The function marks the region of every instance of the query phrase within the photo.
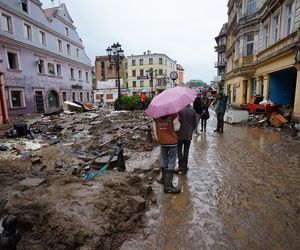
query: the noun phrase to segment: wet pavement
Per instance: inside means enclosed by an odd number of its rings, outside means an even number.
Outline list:
[[[155,183],[154,191],[157,197],[157,203],[152,205],[145,217],[145,228],[137,235],[123,244],[121,249],[259,249],[299,249],[300,243],[300,138],[291,138],[288,134],[267,129],[250,128],[225,124],[224,134],[218,134],[213,132],[215,125],[215,118],[211,115],[207,132],[193,138],[191,146],[189,161],[189,171],[187,176],[179,176],[175,178],[182,190],[180,195],[163,194],[161,184]]]

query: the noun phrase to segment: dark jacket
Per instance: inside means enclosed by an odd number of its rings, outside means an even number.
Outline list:
[[[210,115],[209,117],[209,109],[208,111],[209,106],[206,104],[202,104],[202,110],[201,119],[209,119]]]
[[[217,103],[215,111],[218,114],[223,114],[223,116],[226,110],[227,100],[228,102],[228,96],[223,95],[222,94],[220,98],[219,96]]]
[[[193,103],[193,108],[197,114],[201,115],[202,107],[202,102],[200,98],[198,97],[197,96]]]
[[[183,108],[178,114],[180,123],[181,123],[180,129],[177,133],[177,136],[178,140],[191,140],[193,132],[196,126],[196,115],[195,111],[192,108],[188,107]]]

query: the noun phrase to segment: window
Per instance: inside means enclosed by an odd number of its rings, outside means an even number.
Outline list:
[[[40,30],[39,36],[40,34],[40,43],[45,46],[46,46],[46,36],[45,32],[41,31]]]
[[[224,63],[225,61],[225,53],[220,53],[219,56],[219,63]]]
[[[108,100],[112,100],[113,98],[113,94],[111,93],[107,94],[106,95],[106,99]]]
[[[235,59],[241,58],[240,57],[240,41],[239,38],[236,42],[235,47]]]
[[[132,60],[132,66],[136,66],[136,60]]]
[[[140,70],[140,76],[143,77],[144,75],[144,70]]]
[[[141,65],[145,64],[143,63],[143,59],[140,59],[139,62],[140,66]]]
[[[68,55],[72,56],[71,55],[71,45],[69,44],[67,44],[67,51]]]
[[[79,57],[79,49],[77,48],[76,51],[76,55],[78,59]]]
[[[248,14],[250,15],[255,13],[256,9],[256,0],[248,0]]]
[[[252,88],[251,92],[252,96],[255,96],[256,94],[256,88],[257,86],[256,79],[252,79]]]
[[[32,40],[32,30],[30,25],[26,24],[24,24],[24,28],[25,38],[29,40]]]
[[[57,76],[62,77],[62,66],[60,64],[56,64],[56,70]]]
[[[7,52],[8,62],[9,69],[19,70],[20,68],[18,54],[17,52],[9,51]]]
[[[61,52],[63,51],[62,42],[62,41],[58,39],[57,42],[58,47],[58,51]]]
[[[80,102],[83,102],[83,94],[84,93],[80,92]]]
[[[84,73],[86,74],[86,80],[88,83],[89,79],[89,73],[88,72]]]
[[[25,107],[24,98],[23,90],[18,90],[12,89],[14,90],[10,90],[11,104],[11,108],[20,108]]]
[[[279,14],[278,14],[274,16],[273,19],[273,27],[272,25],[273,31],[273,43],[276,43],[279,39]]]
[[[163,59],[161,58],[159,58],[159,64],[163,64]]]
[[[254,34],[250,34],[246,36],[247,41],[246,48],[246,56],[250,56],[253,55],[254,45]]]
[[[62,92],[62,96],[63,102],[67,101],[67,92]]]
[[[91,101],[90,100],[90,94],[91,93],[87,92],[87,102]]]
[[[136,70],[132,70],[132,76],[135,77],[136,77]]]
[[[3,30],[8,32],[13,33],[12,22],[12,18],[9,16],[3,13],[2,14],[2,28]]]
[[[54,64],[50,63],[48,63],[48,74],[51,75],[55,75],[55,71]]]
[[[149,64],[152,65],[153,63],[153,58],[149,58]]]
[[[39,59],[38,62],[38,73],[43,74],[45,74],[45,61],[43,59]]]
[[[78,72],[79,76],[79,80],[82,80],[82,71],[80,69]]]
[[[162,75],[163,75],[163,70],[161,69],[159,69],[159,73],[157,74]]]
[[[136,87],[136,81],[133,81],[132,84],[133,87]]]
[[[28,0],[21,0],[21,2],[22,10],[27,13],[28,13]]]
[[[76,92],[72,92],[72,100],[73,102],[76,101]]]
[[[236,102],[237,92],[237,87],[234,86],[233,89],[233,102]]]
[[[293,5],[294,1],[290,1],[288,5],[286,5],[286,9],[285,24],[285,31],[286,35],[287,35],[291,34],[293,26],[292,28],[293,22],[292,23],[293,14]]]
[[[140,81],[140,87],[144,87],[144,81]]]
[[[74,79],[74,68],[70,68],[70,78],[73,79]]]
[[[69,36],[69,31],[68,27],[65,27],[65,30],[66,36]]]
[[[269,45],[269,25],[265,25],[263,29],[263,49],[266,49]]]

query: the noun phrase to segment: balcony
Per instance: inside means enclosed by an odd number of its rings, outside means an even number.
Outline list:
[[[215,48],[215,52],[224,52],[226,49],[226,45],[220,45],[213,47]]]
[[[254,62],[254,56],[244,56],[246,57],[242,57],[236,60],[235,60],[234,64],[236,69],[237,68],[251,66]]]
[[[225,62],[215,62],[214,68],[215,67],[216,68],[225,67]]]

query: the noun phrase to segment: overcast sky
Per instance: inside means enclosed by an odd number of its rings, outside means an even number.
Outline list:
[[[94,64],[95,56],[102,55],[106,55],[106,48],[115,42],[119,42],[124,50],[126,55],[136,54],[141,54],[145,51],[150,50],[154,53],[164,53],[174,60],[181,64],[185,70],[185,81],[192,79],[201,79],[209,83],[217,73],[213,63],[217,60],[217,55],[214,51],[215,42],[214,37],[218,35],[223,23],[227,22],[227,0],[124,0],[61,0],[61,3],[65,3],[79,34],[82,39],[88,55]],[[51,7],[51,0],[40,0],[44,4],[42,8]],[[54,6],[58,6],[59,0],[53,0]]]

